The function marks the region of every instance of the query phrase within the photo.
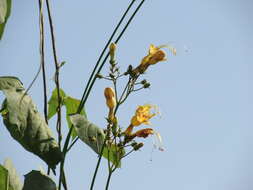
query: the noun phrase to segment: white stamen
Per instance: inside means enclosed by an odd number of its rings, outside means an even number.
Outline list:
[[[158,132],[154,131],[154,135],[153,142],[154,148],[156,148],[161,151],[165,151],[164,150],[162,143],[162,138],[160,134]]]

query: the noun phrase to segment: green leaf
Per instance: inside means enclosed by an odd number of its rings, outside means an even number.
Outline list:
[[[60,91],[60,96],[62,100],[62,102],[61,106],[65,106],[66,110],[66,118],[69,129],[71,128],[71,124],[69,116],[71,114],[73,114],[77,112],[80,102],[80,100],[74,98],[67,95],[66,94],[61,88]],[[48,115],[48,119],[50,119],[57,113],[58,101],[57,89],[55,89],[52,93],[52,95],[49,101]],[[74,129],[71,135],[73,140],[77,135],[75,129]],[[86,114],[84,110],[84,109],[83,109],[80,114],[85,116],[86,118]]]
[[[0,166],[0,189],[3,190],[8,190],[9,181],[8,170],[6,169],[1,165]]]
[[[5,18],[7,11],[7,0],[0,0],[0,24],[4,23],[5,22]]]
[[[67,96],[64,100],[64,104],[66,108],[66,118],[68,125],[69,129],[71,128],[72,124],[70,120],[70,116],[71,114],[75,114],[77,112],[80,102],[80,100],[73,98],[69,96]],[[77,135],[76,130],[74,129],[71,135],[73,140]],[[86,117],[87,117],[85,112],[84,109],[83,109],[80,114]]]
[[[0,40],[1,40],[4,30],[6,23],[10,15],[11,11],[11,5],[12,1],[10,0],[0,0]]]
[[[123,149],[121,149],[114,144],[110,144],[112,145],[108,145],[104,147],[103,153],[103,157],[105,157],[105,158],[110,160],[115,166],[119,168],[120,166],[121,168],[121,161],[120,161],[122,156],[125,154],[125,150]]]
[[[17,78],[13,77],[0,77],[0,88],[5,94],[6,98],[3,103],[1,110],[4,110],[3,118],[3,122],[13,138],[17,141],[28,151],[32,152],[38,156],[48,164],[51,168],[55,168],[62,158],[62,153],[59,147],[57,142],[54,138],[51,130],[48,126],[43,116],[38,112],[37,108],[32,99],[29,95],[27,95],[21,81]]]
[[[23,190],[56,190],[57,188],[55,182],[48,176],[44,174],[39,171],[36,171],[34,170],[25,175],[25,180]]]
[[[52,118],[57,112],[58,104],[58,96],[57,89],[55,89],[52,93],[52,95],[48,103],[48,120]],[[65,92],[61,89],[59,90],[60,92],[60,97],[63,103],[65,96],[66,98],[66,96]],[[63,105],[62,103],[61,106]]]
[[[105,134],[103,130],[103,129],[88,121],[86,117],[82,115],[78,114],[76,114],[70,116],[70,120],[71,122],[74,126],[76,130],[78,137],[86,144],[91,148],[98,154],[100,154],[105,138]],[[124,150],[120,150],[116,145],[112,144],[109,146],[105,146],[103,153],[103,157],[104,157],[114,164],[115,166],[120,167],[120,159],[124,154]]]

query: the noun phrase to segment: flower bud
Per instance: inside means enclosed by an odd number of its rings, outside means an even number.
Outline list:
[[[140,148],[144,146],[144,143],[139,143],[137,144],[133,147],[135,151],[139,150]]]
[[[136,142],[132,142],[131,145],[133,147],[134,147],[139,143]]]
[[[149,136],[150,135],[154,134],[154,130],[151,128],[146,128],[144,129],[138,130],[137,132],[133,134],[135,136],[145,138]]]
[[[103,74],[102,76],[99,72],[96,76],[97,78],[102,79],[103,78]]]
[[[109,48],[109,52],[110,54],[111,60],[115,60],[114,59],[116,48],[116,44],[115,43],[111,43]]]
[[[147,80],[145,79],[141,81],[141,85],[142,83],[143,85],[147,83]]]
[[[151,84],[150,83],[146,83],[142,86],[145,88],[149,88]]]
[[[111,88],[107,87],[106,89],[105,87],[104,94],[104,95],[106,99],[106,103],[108,107],[108,108],[113,109],[116,105],[115,93],[113,89],[114,88]]]
[[[110,78],[115,79],[115,76],[114,75],[110,73],[110,75],[109,73]]]
[[[164,61],[166,56],[165,52],[162,50],[157,50],[150,58],[148,64],[153,65],[161,61]]]

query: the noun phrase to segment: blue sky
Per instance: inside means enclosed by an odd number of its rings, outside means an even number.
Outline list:
[[[253,102],[252,98],[253,92],[252,86],[253,56],[253,23],[252,0],[189,0],[168,1],[160,0],[147,0],[122,39],[118,45],[117,60],[123,72],[129,64],[138,65],[142,57],[146,55],[150,43],[157,45],[166,44],[174,45],[178,51],[178,56],[172,56],[168,51],[168,61],[160,63],[150,68],[144,78],[151,82],[151,88],[132,95],[119,112],[119,116],[122,127],[127,125],[137,105],[148,103],[158,105],[162,113],[161,118],[152,119],[152,127],[162,134],[165,152],[152,151],[152,139],[146,139],[144,148],[124,160],[121,168],[114,175],[111,185],[112,190],[140,189],[207,190],[253,190],[252,178],[253,174],[252,159],[253,131],[252,126]],[[74,1],[62,0],[56,1],[52,6],[59,60],[68,62],[61,70],[61,85],[65,92],[74,97],[80,98],[88,77],[99,54],[129,1]],[[19,77],[26,87],[30,84],[39,66],[39,41],[38,8],[37,1],[13,1],[12,13],[7,25],[3,38],[0,43],[0,76],[11,75]],[[94,152],[82,142],[78,142],[67,158],[66,168],[69,186],[73,190],[88,189],[97,158]],[[30,153],[25,151],[16,141],[12,140],[1,119],[0,136],[2,147],[0,151],[0,163],[7,157],[11,158],[19,173],[23,175],[40,166],[46,167],[42,161]],[[87,103],[86,108],[89,119],[101,127],[106,125],[105,117],[107,113],[103,95],[103,89],[111,84],[106,81],[99,80],[96,84]],[[55,85],[52,80],[54,69],[49,35],[47,26],[46,45],[46,67],[48,72],[49,96]],[[29,92],[41,112],[43,111],[42,80],[41,76]],[[95,189],[104,189],[107,175],[106,161],[102,162]],[[50,127],[54,129],[56,120],[51,120]],[[103,73],[108,73],[108,67],[104,67]],[[1,93],[0,100],[5,99]]]

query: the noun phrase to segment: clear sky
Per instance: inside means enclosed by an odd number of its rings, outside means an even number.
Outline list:
[[[253,165],[252,167],[253,153],[252,149],[253,141],[253,102],[252,98],[253,92],[252,86],[253,56],[253,2],[249,0],[147,0],[118,45],[117,59],[123,72],[129,64],[138,65],[142,57],[146,55],[148,47],[152,42],[156,45],[167,44],[175,45],[178,50],[178,55],[174,57],[168,52],[168,61],[160,63],[150,68],[145,76],[151,83],[151,88],[133,95],[119,112],[119,116],[122,127],[127,125],[137,105],[148,103],[158,105],[162,114],[161,118],[155,118],[151,120],[153,128],[162,134],[165,152],[152,151],[152,138],[146,139],[144,148],[123,161],[122,168],[117,171],[113,177],[110,189],[155,190],[253,190]],[[55,1],[52,7],[58,54],[59,60],[68,62],[61,70],[61,87],[71,96],[80,98],[88,77],[97,58],[123,11],[131,0],[83,1],[76,1],[62,0]],[[0,76],[11,75],[19,77],[26,87],[30,84],[39,66],[39,40],[38,7],[37,1],[13,1],[12,13],[7,25],[3,38],[0,43]],[[97,159],[96,154],[82,142],[78,142],[67,158],[66,169],[70,190],[88,189]],[[21,176],[40,166],[46,168],[45,164],[37,157],[23,149],[16,141],[12,140],[9,133],[3,124],[1,117],[0,137],[1,141],[0,158],[1,164],[7,156],[12,159]],[[103,94],[103,89],[111,84],[98,80],[86,106],[88,118],[99,126],[106,126],[105,118],[107,111]],[[46,54],[46,68],[48,72],[49,96],[55,85],[52,80],[54,69],[49,35],[47,31]],[[41,76],[29,92],[41,112],[43,111],[42,81]],[[104,189],[107,175],[106,161],[103,161],[99,173],[95,188],[97,190]],[[55,129],[55,119],[50,122],[50,128]],[[4,95],[0,93],[0,101],[4,100]],[[108,66],[102,72],[108,73]]]

